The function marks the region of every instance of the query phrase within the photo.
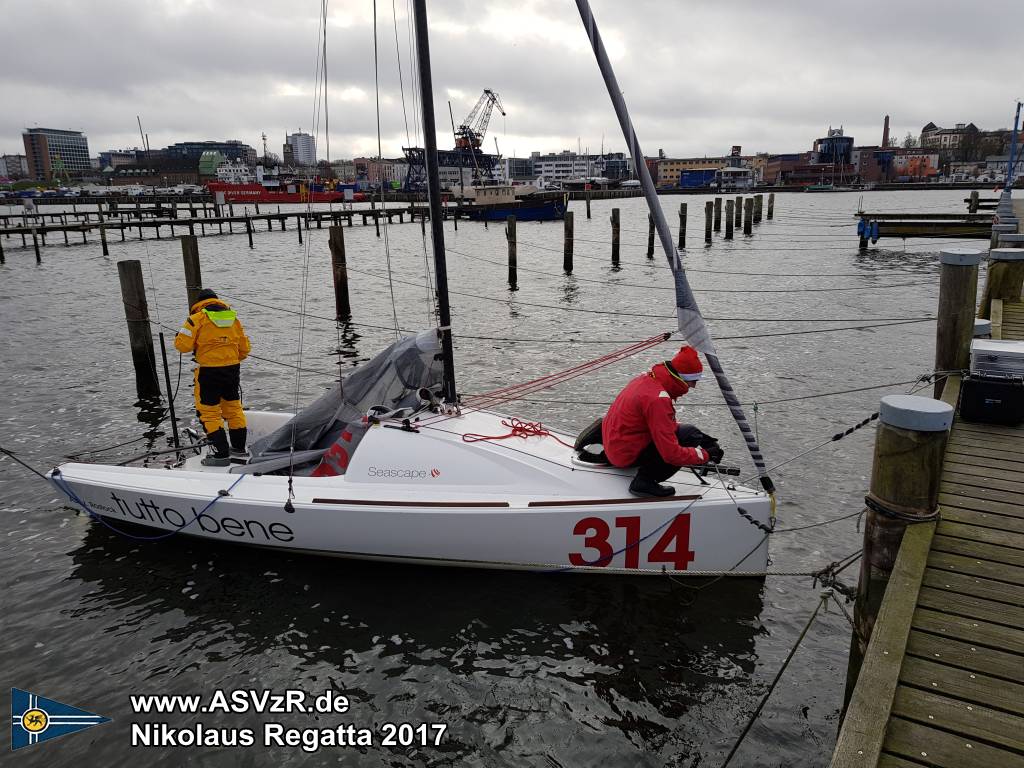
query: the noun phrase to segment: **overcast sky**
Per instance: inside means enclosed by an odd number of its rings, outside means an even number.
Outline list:
[[[944,126],[971,121],[984,129],[1010,126],[1015,98],[1024,96],[1020,47],[1024,0],[992,0],[979,4],[955,0],[863,0],[841,3],[801,0],[591,0],[646,155],[663,148],[670,156],[719,155],[740,143],[746,153],[803,151],[830,126],[842,125],[861,144],[880,143],[883,115],[891,114],[892,134],[901,137],[931,121]],[[319,0],[0,0],[0,153],[23,153],[22,129],[37,126],[84,130],[92,152],[140,145],[136,115],[140,115],[153,149],[176,141],[237,138],[260,150],[263,131],[277,154],[286,131],[313,130]],[[494,115],[485,145],[507,155],[578,148],[622,150],[625,146],[572,0],[428,0],[439,146],[452,145],[447,99],[459,123],[485,87],[498,91],[508,116]],[[331,158],[376,154],[373,0],[330,0],[327,42]],[[407,0],[378,0],[381,133],[384,156],[398,155],[406,137],[396,51],[395,7],[410,133],[414,132]],[[321,118],[317,154],[327,152]]]

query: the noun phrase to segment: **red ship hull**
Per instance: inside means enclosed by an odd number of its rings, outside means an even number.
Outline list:
[[[320,203],[341,202],[345,200],[344,191],[309,191],[305,186],[295,185],[295,191],[279,190],[270,190],[257,183],[245,184],[232,184],[221,182],[209,182],[207,186],[208,191],[216,197],[217,193],[224,193],[224,203]],[[356,191],[350,200],[358,202],[365,199],[365,194]]]

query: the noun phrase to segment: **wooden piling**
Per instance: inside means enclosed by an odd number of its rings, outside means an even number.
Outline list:
[[[253,230],[251,221],[248,215],[245,220],[247,234],[248,238],[249,248],[252,249],[254,248],[253,239]]]
[[[972,214],[977,213],[979,206],[979,194],[978,190],[972,190],[969,196],[968,212]]]
[[[196,302],[199,293],[202,288],[202,282],[197,238],[193,235],[181,237],[181,244],[184,268],[186,291],[189,311]]]
[[[136,375],[136,387],[139,398],[157,397],[160,393],[157,375],[153,342],[141,265],[140,260],[125,260],[117,263],[118,272],[134,368]]]
[[[1016,301],[1020,299],[1024,285],[1024,249],[1012,248],[996,248],[989,251],[989,264],[984,294],[980,303],[977,316],[984,319],[991,319],[991,302],[997,299]]]
[[[647,249],[646,254],[647,258],[653,258],[654,254],[655,226],[653,215],[649,213],[648,218],[649,223],[648,232]]]
[[[351,318],[351,313],[347,277],[347,269],[343,227],[339,225],[331,225],[329,229],[329,238],[328,242],[330,251],[335,292],[336,312],[336,321],[341,322]]]
[[[712,242],[713,206],[714,207],[713,201],[708,200],[705,205],[705,236],[704,238],[706,245],[710,245]]]
[[[300,245],[303,244],[302,223],[301,219],[297,214],[296,219],[296,230],[298,234],[298,241]]]
[[[870,490],[867,501],[860,576],[854,614],[855,629],[852,639],[847,681],[847,699],[852,691],[907,524],[927,521],[936,514],[942,462],[954,410],[947,402],[913,395],[889,395],[881,399],[879,423],[877,430]]]
[[[32,234],[33,246],[35,254],[37,264],[41,264],[41,256],[37,233],[36,229],[34,226],[32,229]]]
[[[3,247],[2,238],[0,238],[0,265],[6,264],[5,263],[5,257]]]
[[[763,216],[763,194],[754,195],[754,204],[753,219],[754,223],[761,223]]]
[[[953,248],[940,251],[940,277],[934,371],[959,371],[969,368],[970,345],[974,330],[979,265],[982,253],[977,250],[962,248]],[[945,382],[945,377],[939,376],[934,385],[934,398],[940,398]]]
[[[612,262],[613,266],[619,266],[620,262],[620,208],[613,208],[611,212],[612,238]]]
[[[375,213],[373,217],[374,219],[376,235],[379,239],[381,233],[380,232],[380,219],[379,215]]]
[[[734,215],[735,201],[730,198],[725,202],[725,230],[724,239],[728,240],[732,240],[734,236]]]
[[[506,227],[505,232],[507,241],[508,255],[508,281],[510,290],[517,290],[517,252],[516,229],[516,218],[513,214],[506,217]],[[567,219],[571,214],[567,212],[566,215]]]
[[[774,211],[775,193],[773,192],[768,194],[767,209],[767,217],[768,221],[773,220]]]
[[[735,216],[734,225],[736,229],[740,228],[742,224],[743,200],[742,196],[736,196],[735,201]]]
[[[687,204],[681,202],[679,212],[678,250],[679,248],[681,250],[685,248],[685,243],[687,223]]]
[[[574,266],[574,217],[572,211],[566,211],[564,219],[563,265],[563,271],[567,274],[571,274]]]
[[[752,234],[752,227],[754,200],[749,197],[744,200],[743,223],[743,233],[748,236]]]
[[[714,200],[714,217],[713,228],[715,232],[721,232],[722,207],[722,198],[717,196]]]

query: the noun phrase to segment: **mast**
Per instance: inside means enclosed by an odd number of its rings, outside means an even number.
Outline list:
[[[424,145],[431,230],[435,267],[442,352],[443,374],[443,395],[445,400],[452,405],[457,403],[449,301],[437,150],[435,122],[425,0],[414,0],[415,34],[424,137]]]
[[[624,100],[590,7],[588,0],[575,0],[582,20],[589,38],[644,193],[646,201],[674,278],[679,331],[689,344],[704,353],[732,415],[745,441],[766,493],[773,494],[775,489],[766,467],[756,436],[723,369],[687,278],[662,208]]]
[[[1006,189],[1012,193],[1016,157],[1018,130],[1018,126],[1022,104],[1018,101],[1016,105],[1016,110],[1011,138],[1011,143],[1007,173],[1006,178]]]

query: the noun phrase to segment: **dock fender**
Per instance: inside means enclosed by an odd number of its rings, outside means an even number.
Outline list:
[[[858,220],[857,231],[858,236],[864,237],[866,234],[866,229],[867,227],[865,219],[862,218]]]
[[[879,225],[877,221],[873,221],[871,224],[871,241],[873,244],[878,242],[879,237]]]

